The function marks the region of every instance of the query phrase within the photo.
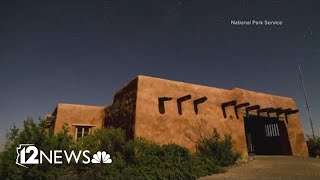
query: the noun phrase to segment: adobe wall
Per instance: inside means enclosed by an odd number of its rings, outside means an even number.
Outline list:
[[[243,121],[239,120],[235,120],[231,117],[223,118],[221,107],[221,103],[229,101],[234,99],[233,91],[179,82],[143,76],[139,76],[138,87],[138,94],[136,112],[135,132],[137,137],[143,137],[160,144],[173,143],[186,147],[195,152],[195,142],[199,136],[200,133],[212,133],[213,129],[216,128],[220,134],[230,134],[234,141],[234,150],[241,152],[243,156],[247,156],[247,152],[244,127]],[[172,97],[173,99],[165,102],[165,114],[160,114],[158,107],[158,97]],[[178,114],[177,102],[177,98],[187,95],[191,95],[191,99],[186,101],[182,102],[182,114]],[[195,114],[193,103],[193,101],[206,95],[207,99],[204,103],[198,105],[199,113]],[[202,130],[196,130],[200,128]]]
[[[71,136],[75,137],[76,129],[75,124],[93,125],[92,129],[93,131],[96,129],[100,129],[105,126],[103,126],[104,121],[105,117],[105,111],[106,107],[104,106],[93,106],[83,105],[69,104],[59,103],[57,107],[55,116],[56,116],[55,122],[54,125],[54,133],[56,134],[61,131],[64,123],[68,123],[69,133]]]
[[[128,138],[133,138],[134,136],[134,131],[135,111],[136,107],[137,87],[137,78],[133,80],[127,85],[118,91],[114,96],[112,105],[106,110],[105,127],[111,127],[121,128],[125,131],[127,139]]]
[[[238,89],[228,90],[185,83],[144,76],[138,76],[138,90],[136,106],[135,133],[135,137],[143,137],[160,144],[175,143],[184,146],[195,152],[195,142],[199,136],[200,132],[211,133],[215,127],[221,134],[230,134],[234,141],[234,151],[240,152],[244,158],[248,156],[245,137],[244,119],[241,114],[237,120],[233,108],[226,108],[227,117],[224,118],[220,104],[234,100],[240,103],[248,102],[252,105],[259,104],[261,108],[270,107],[279,107],[296,109],[296,105],[292,99],[283,97],[275,96]],[[297,114],[289,116],[288,131],[290,141],[292,148],[293,155],[300,156],[307,156],[307,151],[301,125]],[[170,97],[173,99],[164,102],[165,111],[162,115],[159,110],[159,97]],[[192,98],[181,103],[182,111],[181,116],[178,112],[177,99],[190,94]],[[198,114],[195,113],[193,101],[204,97],[208,99],[202,103],[198,104]]]

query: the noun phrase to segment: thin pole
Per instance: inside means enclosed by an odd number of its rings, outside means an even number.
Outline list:
[[[302,74],[301,68],[299,63],[298,62],[298,67],[300,78],[302,85],[304,93],[304,98],[305,100],[308,113],[311,126],[312,131],[312,135],[315,140],[315,135],[314,131],[313,124],[311,116],[311,112],[309,106],[307,95],[304,83],[304,80]]]

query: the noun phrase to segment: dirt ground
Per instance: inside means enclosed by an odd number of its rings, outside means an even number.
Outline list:
[[[227,168],[227,172],[220,174],[216,174],[200,178],[199,180],[224,180],[228,179],[241,180],[287,180],[320,180],[320,159],[312,158],[306,158],[287,156],[254,156],[252,160],[245,164],[237,165]]]

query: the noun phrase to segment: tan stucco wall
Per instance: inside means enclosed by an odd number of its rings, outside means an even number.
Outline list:
[[[215,128],[222,134],[230,134],[234,141],[234,150],[240,152],[244,158],[248,155],[247,151],[244,126],[244,121],[242,115],[237,121],[233,108],[227,108],[227,118],[224,119],[221,108],[221,103],[235,100],[239,103],[250,102],[251,105],[259,104],[261,108],[274,107],[291,108],[296,110],[296,106],[293,100],[289,98],[269,95],[261,93],[257,93],[240,89],[227,90],[186,83],[143,76],[138,76],[138,90],[136,106],[135,131],[135,137],[143,137],[160,144],[175,143],[186,147],[194,151],[195,149],[195,144],[189,140],[195,141],[199,136],[195,129],[199,128],[199,123],[205,121],[205,131],[210,132]],[[288,132],[293,155],[300,156],[307,156],[307,150],[300,121],[298,114],[289,115]],[[158,97],[171,97],[174,99],[165,102],[165,114],[160,114],[158,108]],[[193,100],[205,96],[209,99],[199,106],[199,113],[195,115],[193,104]],[[178,115],[177,98],[184,96],[189,94],[191,95],[191,99],[182,103],[182,115]]]
[[[59,103],[55,111],[56,119],[54,125],[55,134],[60,131],[64,123],[68,123],[70,135],[75,136],[75,126],[72,124],[89,124],[94,125],[93,130],[100,128],[112,126],[124,129],[128,138],[137,137],[142,137],[161,144],[175,143],[195,151],[195,142],[200,135],[209,135],[215,127],[222,135],[229,134],[233,138],[234,144],[234,151],[240,152],[244,158],[248,156],[245,136],[244,119],[240,109],[238,120],[236,117],[233,107],[226,108],[227,119],[223,117],[223,113],[221,108],[221,104],[229,101],[236,100],[238,104],[248,102],[252,105],[260,105],[261,108],[286,108],[297,109],[296,104],[292,98],[283,97],[236,88],[229,90],[210,87],[144,76],[139,76],[128,83],[128,85],[122,88],[115,94],[113,102],[111,106],[91,106]],[[293,114],[288,116],[288,123],[285,123],[287,129],[292,152],[293,156],[301,156],[306,157],[308,153],[301,124],[300,119],[298,114]],[[160,114],[158,106],[158,97],[172,97],[173,99],[165,102],[165,114]],[[190,94],[192,99],[182,102],[182,114],[178,114],[177,99]],[[207,100],[203,103],[198,105],[199,113],[195,114],[193,100],[206,96]]]
[[[54,125],[54,133],[56,133],[60,132],[62,128],[64,123],[67,123],[68,125],[69,130],[69,134],[73,136],[74,138],[76,131],[75,124],[88,124],[93,125],[92,130],[99,129],[103,127],[104,127],[105,111],[106,107],[104,106],[91,106],[85,105],[69,104],[59,103],[56,110],[56,117]]]

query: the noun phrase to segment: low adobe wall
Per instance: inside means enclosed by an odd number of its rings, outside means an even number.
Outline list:
[[[75,137],[76,129],[75,125],[78,124],[89,125],[93,125],[92,130],[100,129],[104,127],[103,125],[105,117],[105,111],[106,107],[104,106],[91,106],[85,105],[69,104],[59,103],[54,114],[55,118],[54,129],[54,133],[56,134],[61,131],[64,124],[66,123],[68,126],[69,130],[69,134],[74,137]]]

